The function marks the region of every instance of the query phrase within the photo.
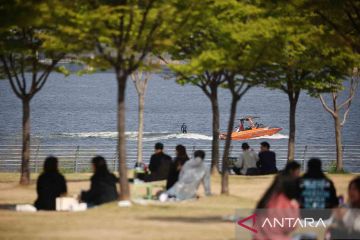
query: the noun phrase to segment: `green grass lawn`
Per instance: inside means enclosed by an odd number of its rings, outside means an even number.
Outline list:
[[[0,209],[0,239],[154,239],[158,240],[165,239],[177,240],[184,239],[235,239],[235,223],[224,221],[223,217],[234,214],[237,208],[253,208],[260,197],[272,181],[273,176],[258,176],[254,177],[236,176],[230,176],[230,196],[220,196],[220,178],[215,175],[212,179],[212,187],[213,197],[203,197],[203,190],[198,191],[201,199],[179,203],[171,203],[147,205],[134,205],[129,208],[119,208],[116,203],[107,204],[84,212],[46,212],[26,213]],[[9,173],[0,173],[0,205],[5,206],[14,204],[33,203],[36,197],[35,186],[36,174],[32,175],[32,185],[24,187],[18,185],[19,174]],[[88,189],[90,173],[81,174],[66,174],[65,176],[68,181],[69,196],[77,194],[83,189]],[[329,175],[333,180],[339,194],[346,195],[347,183],[355,176],[350,174]]]

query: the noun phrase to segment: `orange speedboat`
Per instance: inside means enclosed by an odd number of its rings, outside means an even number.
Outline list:
[[[275,134],[282,130],[282,128],[273,128],[267,127],[261,124],[254,122],[253,119],[259,117],[247,116],[238,120],[240,121],[239,125],[231,135],[231,139],[234,140],[243,140],[248,139],[265,136],[270,136]],[[225,140],[227,135],[226,133],[224,133],[220,134],[220,140]],[[249,126],[245,128],[244,123],[247,122]]]

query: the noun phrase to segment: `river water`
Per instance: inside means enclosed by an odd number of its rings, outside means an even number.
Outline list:
[[[104,144],[109,145],[116,144],[116,83],[114,73],[107,72],[81,76],[73,75],[68,77],[58,74],[53,74],[41,92],[36,95],[32,101],[31,122],[32,144],[55,145],[97,145]],[[183,144],[187,146],[211,144],[211,111],[210,102],[198,87],[189,85],[181,86],[176,83],[174,79],[166,79],[158,73],[150,79],[146,94],[144,136],[145,145],[151,145],[160,140],[166,145]],[[281,132],[271,137],[264,137],[273,145],[280,145],[287,144],[288,134],[288,121],[289,103],[286,95],[280,91],[257,87],[251,89],[238,104],[237,116],[254,115],[261,117],[259,121],[269,126],[284,128]],[[296,143],[304,145],[325,145],[334,144],[334,131],[332,118],[322,107],[319,100],[302,93],[299,100],[297,115],[297,128]],[[21,101],[16,98],[9,85],[8,81],[0,81],[0,144],[21,144]],[[136,142],[137,122],[137,96],[133,83],[129,79],[127,88],[126,131],[128,138],[128,145],[135,146]],[[357,94],[353,102],[350,114],[343,131],[343,141],[345,145],[360,144],[360,94]],[[230,95],[228,90],[222,89],[219,95],[220,101],[221,131],[226,131],[230,102]],[[189,134],[180,134],[181,123],[187,123]],[[256,139],[247,141],[258,149],[258,143],[265,139]]]

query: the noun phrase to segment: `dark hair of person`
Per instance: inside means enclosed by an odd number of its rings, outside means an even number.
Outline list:
[[[107,167],[106,160],[101,156],[95,156],[92,160],[92,164],[94,165],[95,171],[94,175],[106,175],[110,172],[109,171]]]
[[[242,144],[242,149],[244,150],[248,150],[250,148],[249,144],[245,142],[245,143]]]
[[[49,156],[45,159],[44,164],[44,171],[45,173],[54,172],[58,172],[58,159],[55,157],[53,156]]]
[[[201,150],[198,150],[194,152],[194,156],[195,158],[200,157],[202,159],[206,158],[205,157],[205,152]]]
[[[282,174],[289,175],[293,172],[301,168],[301,166],[298,162],[294,161],[290,161],[292,162],[288,162],[285,167],[283,171],[282,170]]]
[[[177,145],[175,149],[176,149],[177,155],[176,157],[179,158],[188,160],[189,158],[186,151],[186,147],[182,145]]]
[[[155,144],[155,149],[158,150],[163,150],[164,146],[162,143],[159,142]]]
[[[349,190],[353,185],[357,190],[359,193],[360,191],[360,176],[356,177],[350,181],[348,188]]]
[[[258,203],[256,208],[259,209],[267,208],[267,206],[270,200],[274,195],[283,194],[289,199],[293,199],[297,197],[297,183],[295,179],[289,175],[283,174],[282,175],[281,173],[277,175],[272,183],[260,200]]]
[[[268,142],[264,141],[265,142],[261,142],[260,145],[269,149],[270,149],[270,144]]]
[[[307,166],[308,166],[307,172],[303,175],[309,178],[324,178],[325,176],[325,175],[322,170],[322,164],[320,159],[318,158],[311,158],[308,162]]]

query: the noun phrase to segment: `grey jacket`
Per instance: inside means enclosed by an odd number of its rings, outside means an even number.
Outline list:
[[[168,195],[175,196],[177,200],[184,200],[194,198],[196,197],[197,190],[201,182],[204,186],[206,196],[211,194],[210,183],[210,169],[206,166],[201,158],[194,158],[196,159],[191,159],[185,163],[180,172],[178,181],[174,185],[174,186],[170,188],[167,192]]]

